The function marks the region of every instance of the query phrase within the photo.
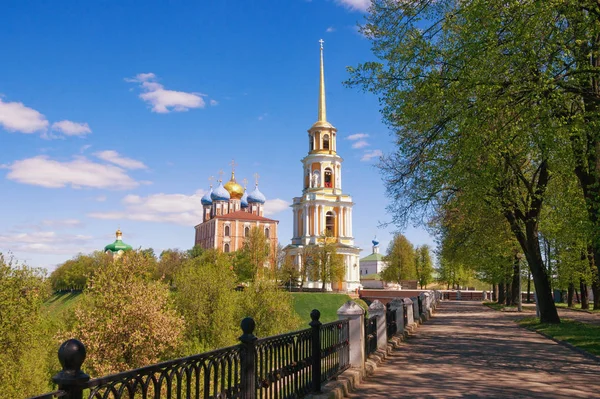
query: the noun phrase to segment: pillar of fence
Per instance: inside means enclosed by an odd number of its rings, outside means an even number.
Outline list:
[[[419,303],[417,297],[412,297],[409,299],[411,299],[413,307],[413,314],[414,322],[417,323],[420,321]]]
[[[243,399],[254,399],[256,396],[256,352],[255,348],[257,337],[252,333],[255,329],[255,321],[249,317],[245,317],[241,323],[241,328],[243,332],[243,335],[239,337],[242,347],[240,354],[241,359],[241,378],[240,385],[241,393],[240,397]]]
[[[369,316],[376,316],[377,320],[377,347],[381,349],[387,347],[387,331],[386,314],[386,310],[385,305],[378,300],[376,298],[368,308]]]
[[[313,309],[310,315],[311,319],[310,325],[312,330],[312,389],[314,393],[321,393],[321,348],[320,331],[322,323],[319,320],[321,315],[319,310]]]
[[[396,312],[396,316],[397,334],[402,334],[406,326],[404,324],[404,304],[401,298],[394,298],[390,303],[390,310]]]
[[[341,320],[349,320],[349,362],[351,367],[360,368],[364,368],[365,356],[365,347],[364,324],[365,311],[355,302],[350,300],[340,307],[337,312],[338,318]]]
[[[90,376],[83,372],[81,368],[86,356],[86,349],[83,343],[75,339],[69,339],[60,346],[58,352],[58,359],[63,369],[52,378],[53,382],[58,385],[58,389],[67,392],[62,398],[69,399],[82,399],[83,393],[83,389],[81,385],[89,380]]]
[[[407,320],[407,324],[404,328],[408,327],[414,323],[413,304],[412,300],[409,298],[403,298],[404,305],[406,306]]]

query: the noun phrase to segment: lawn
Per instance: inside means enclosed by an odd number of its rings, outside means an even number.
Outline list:
[[[303,325],[307,325],[310,321],[310,314],[313,309],[318,309],[321,313],[320,322],[325,323],[337,320],[337,310],[347,301],[352,299],[347,294],[324,293],[292,293],[294,308],[296,312],[304,322]],[[367,307],[363,300],[357,300],[355,301],[365,308]]]
[[[563,318],[560,324],[548,324],[540,323],[537,318],[526,318],[517,322],[522,326],[532,330],[541,332],[558,340],[567,342],[578,348],[593,354],[600,356],[600,326],[583,323]]]
[[[81,292],[68,292],[66,293],[57,293],[53,294],[50,298],[43,303],[41,310],[43,312],[50,315],[51,318],[55,320],[61,319],[64,314],[72,309],[76,303],[80,300],[81,296]]]
[[[590,303],[589,309],[585,310],[586,311],[596,313],[600,313],[600,309],[596,310],[593,310],[593,303]],[[557,308],[568,308],[567,304],[565,303],[557,303],[555,304]],[[581,304],[579,303],[574,303],[574,307],[570,309],[577,310],[581,310]]]

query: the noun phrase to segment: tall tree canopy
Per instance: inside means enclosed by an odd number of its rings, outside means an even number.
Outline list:
[[[551,296],[548,273],[544,265],[539,244],[539,223],[548,185],[555,171],[573,166],[587,203],[588,217],[593,227],[594,257],[600,260],[600,183],[600,132],[598,128],[600,99],[599,59],[600,43],[600,4],[575,0],[552,1],[514,0],[495,2],[483,0],[460,2],[453,0],[374,0],[363,32],[372,39],[374,53],[381,62],[369,62],[352,69],[349,83],[358,85],[379,95],[385,120],[396,135],[397,151],[383,160],[388,190],[394,200],[390,208],[396,222],[405,222],[411,214],[425,220],[457,194],[487,202],[491,212],[504,216],[530,267],[538,296],[542,321],[559,322]]]
[[[388,247],[385,259],[388,265],[381,273],[381,277],[384,281],[393,282],[400,284],[401,280],[416,279],[415,258],[415,252],[412,244],[403,234],[396,234]]]

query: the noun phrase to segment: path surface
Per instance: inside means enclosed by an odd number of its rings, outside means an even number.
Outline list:
[[[562,308],[557,308],[560,318],[566,318],[590,324],[600,325],[600,313],[589,313],[584,311],[580,311]]]
[[[401,349],[395,351],[367,382],[351,394],[351,398],[441,398],[452,397],[477,398],[600,398],[600,364],[583,356],[536,333],[518,327],[510,314],[492,310],[478,303],[454,302],[442,302],[434,317],[418,328],[416,334],[403,343]]]

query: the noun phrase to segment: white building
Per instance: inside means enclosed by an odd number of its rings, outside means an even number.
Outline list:
[[[293,213],[293,232],[292,243],[285,248],[286,255],[292,257],[298,268],[302,263],[302,249],[308,245],[319,244],[319,237],[328,234],[336,240],[337,253],[343,255],[345,272],[343,280],[331,283],[327,288],[335,290],[352,291],[360,287],[359,257],[360,249],[354,245],[354,239],[352,229],[352,209],[354,204],[350,195],[342,192],[342,167],[343,159],[337,154],[337,129],[326,118],[325,83],[324,77],[323,48],[321,40],[320,59],[320,77],[318,111],[318,118],[308,131],[308,153],[301,161],[303,165],[302,176],[302,195],[293,199],[292,209]],[[321,287],[321,282],[308,282],[307,287]]]

